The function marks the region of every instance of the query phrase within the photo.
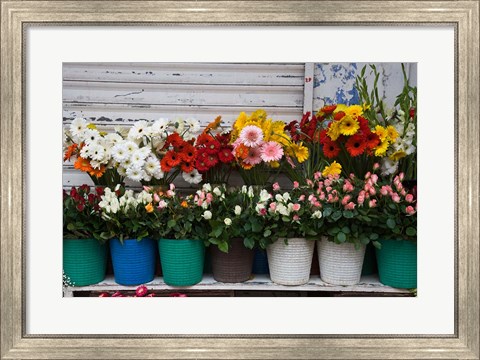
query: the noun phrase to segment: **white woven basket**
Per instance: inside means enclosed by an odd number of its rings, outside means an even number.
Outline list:
[[[310,277],[310,272],[315,242],[304,238],[288,238],[288,245],[285,245],[285,239],[281,238],[267,247],[267,253],[270,275],[271,280],[277,284],[286,285],[301,285],[307,283]]]
[[[331,284],[340,285],[352,285],[357,284],[360,280],[366,246],[362,245],[357,251],[354,244],[350,243],[337,244],[331,241],[328,241],[328,237],[322,237],[322,239],[317,241],[317,248],[320,271],[320,276],[323,281]]]

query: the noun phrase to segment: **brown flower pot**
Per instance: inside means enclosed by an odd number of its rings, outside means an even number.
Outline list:
[[[241,238],[235,238],[230,240],[229,252],[225,253],[219,250],[217,246],[211,246],[211,263],[213,276],[216,281],[227,283],[233,283],[244,282],[250,278],[252,270],[254,255],[254,251],[245,247]]]

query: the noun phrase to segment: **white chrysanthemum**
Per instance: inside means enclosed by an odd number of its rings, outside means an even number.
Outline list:
[[[135,142],[131,141],[126,141],[124,144],[126,151],[128,155],[129,156],[131,156],[137,149],[138,151],[138,146]]]
[[[145,163],[145,159],[142,153],[139,152],[141,151],[136,150],[130,157],[130,159],[132,167],[142,168]]]
[[[117,167],[117,172],[120,176],[125,177],[127,175],[126,170],[124,167],[120,166]]]
[[[201,182],[202,180],[202,175],[195,169],[189,173],[183,172],[182,175],[183,179],[187,182],[191,184],[197,184]]]
[[[97,143],[100,141],[101,137],[100,133],[97,130],[93,129],[89,129],[87,128],[83,133],[84,142],[88,145]]]
[[[149,156],[145,161],[145,163],[144,168],[147,174],[154,175],[157,171],[161,170],[160,165],[160,164],[157,158],[153,156]]]
[[[168,119],[164,118],[160,118],[151,125],[150,130],[151,136],[156,136],[165,138],[167,135],[168,130],[170,125],[170,121]]]
[[[114,146],[111,150],[111,154],[114,160],[120,163],[126,160],[129,156],[126,146],[124,142],[121,142]]]
[[[72,136],[75,140],[83,140],[83,132],[87,129],[87,125],[86,121],[82,118],[75,118],[70,125],[69,129]]]
[[[165,138],[156,137],[152,138],[152,147],[159,153],[160,153],[165,145],[166,141],[166,138]]]
[[[144,171],[143,181],[147,182],[151,181],[152,177],[152,176],[148,174],[145,172]]]
[[[99,169],[103,164],[103,163],[99,161],[91,160],[90,163],[91,167],[95,169]]]
[[[125,126],[114,126],[114,131],[119,134],[122,138],[126,138],[128,135],[130,128]]]
[[[91,158],[92,159],[96,161],[102,161],[104,160],[105,152],[106,152],[104,147],[98,144],[92,144],[88,146],[89,148],[89,154]]]
[[[134,140],[140,139],[144,136],[148,136],[150,131],[150,129],[147,130],[149,124],[146,120],[142,120],[140,121],[136,121],[134,125],[130,129],[128,134],[128,138],[131,139],[136,139]]]
[[[143,179],[145,172],[140,168],[132,166],[128,167],[127,166],[126,171],[127,177],[134,181],[140,181]]]

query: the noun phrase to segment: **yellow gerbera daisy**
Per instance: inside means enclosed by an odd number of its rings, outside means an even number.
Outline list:
[[[304,146],[303,147],[303,143],[298,144],[296,143],[291,143],[289,147],[288,149],[287,147],[287,154],[288,154],[297,158],[298,162],[301,163],[308,159],[309,153],[308,148]]]
[[[387,136],[390,141],[393,142],[397,139],[398,135],[398,133],[394,126],[390,125],[384,130],[386,130]]]
[[[247,116],[245,112],[241,112],[236,120],[234,124],[234,128],[238,131],[240,132],[243,128],[244,127],[247,120]]]
[[[375,131],[374,131],[378,137],[379,137],[381,142],[385,142],[383,141],[387,140],[387,132],[385,128],[379,125],[378,124],[375,128]]]
[[[337,104],[337,105],[334,111],[333,110],[333,114],[335,114],[339,112],[343,112],[346,113],[346,111],[348,108],[348,106],[344,104]]]
[[[339,121],[333,121],[329,127],[327,131],[327,135],[329,136],[332,141],[336,141],[340,135]]]
[[[406,152],[403,150],[398,150],[389,156],[389,159],[393,161],[397,161],[406,156]]]
[[[353,135],[357,132],[360,126],[357,120],[351,116],[349,115],[345,115],[339,122],[339,130],[341,134],[346,135],[348,136]]]
[[[375,150],[375,156],[377,156],[381,157],[385,156],[386,152],[388,148],[389,144],[388,140],[384,140],[379,144]]]
[[[270,141],[271,136],[274,131],[273,132],[272,122],[270,121],[264,121],[261,127],[264,135],[264,141],[266,142]]]
[[[329,166],[326,166],[322,172],[322,174],[325,178],[326,177],[330,175],[340,175],[342,170],[342,168],[341,164],[340,164],[335,161]]]
[[[267,117],[267,114],[263,109],[259,109],[255,111],[250,115],[249,120],[259,122],[265,121]]]
[[[351,105],[346,109],[345,113],[355,119],[363,114],[363,110],[362,106],[358,105]]]

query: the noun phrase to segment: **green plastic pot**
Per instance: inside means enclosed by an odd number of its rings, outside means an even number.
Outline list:
[[[403,240],[383,239],[379,241],[381,245],[381,249],[376,249],[376,253],[379,277],[381,283],[392,287],[409,289],[417,287],[417,243],[413,241]]]
[[[63,239],[63,268],[65,275],[69,277],[72,286],[85,286],[95,284],[105,279],[107,260],[107,246],[94,239]]]
[[[187,239],[159,239],[158,245],[164,282],[171,286],[191,286],[197,284],[202,280],[203,274],[205,254],[205,247],[203,241]]]

